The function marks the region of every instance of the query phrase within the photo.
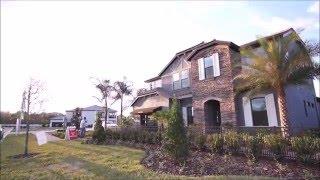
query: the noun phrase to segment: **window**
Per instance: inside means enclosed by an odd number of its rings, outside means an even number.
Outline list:
[[[180,72],[182,73],[180,74],[181,73],[177,73],[173,74],[173,90],[175,90],[188,87],[190,86],[189,79],[189,72],[188,70],[184,70]]]
[[[180,80],[179,73],[175,73],[174,75],[173,73],[173,88],[174,90],[179,89],[181,88],[181,84]]]
[[[162,82],[160,78],[159,80],[158,80],[151,82],[150,83],[150,89],[154,89],[162,86]]]
[[[188,70],[185,70],[181,72],[181,88],[184,88],[189,87],[189,75]]]
[[[213,77],[213,61],[212,57],[206,57],[208,58],[204,58],[204,70],[205,78],[208,78]]]
[[[266,105],[266,101],[264,97],[260,97],[262,98],[257,98],[251,99],[251,108],[252,114],[253,126],[267,126],[269,125],[268,120]]]

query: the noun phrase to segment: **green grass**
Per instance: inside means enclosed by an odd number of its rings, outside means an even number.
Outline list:
[[[168,179],[183,179],[187,177],[179,176],[173,176],[164,174],[160,174],[147,169],[143,166],[139,164],[144,155],[144,151],[120,146],[108,146],[88,145],[82,144],[77,141],[63,141],[53,142],[40,146],[37,145],[35,137],[31,134],[29,143],[30,152],[39,153],[37,156],[27,159],[11,159],[10,156],[23,153],[24,147],[24,136],[22,135],[17,136],[13,135],[9,135],[1,144],[1,180],[10,179]],[[212,179],[261,179],[261,177],[257,177],[221,176],[211,176],[205,178]]]

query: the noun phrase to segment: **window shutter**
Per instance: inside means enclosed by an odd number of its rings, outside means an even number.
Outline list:
[[[187,126],[187,107],[182,107],[182,114],[184,125]]]
[[[204,63],[203,58],[199,58],[201,59],[198,59],[198,68],[199,76],[199,80],[201,80],[205,79],[204,68]]]
[[[267,114],[268,118],[268,122],[269,126],[278,126],[278,122],[277,117],[275,104],[274,97],[273,93],[269,94],[265,96],[266,104]]]
[[[214,53],[212,56],[213,62],[213,67],[214,77],[220,76],[220,68],[219,61],[219,57],[218,53]]]
[[[251,107],[251,103],[249,98],[245,97],[242,98],[243,102],[243,109],[245,124],[245,126],[253,126],[252,114]]]

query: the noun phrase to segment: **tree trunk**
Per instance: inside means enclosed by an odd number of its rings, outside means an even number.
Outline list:
[[[121,102],[121,106],[120,109],[121,107],[120,112],[120,118],[122,121],[123,111],[123,97],[121,94],[120,104]]]
[[[277,99],[279,112],[280,120],[280,124],[283,137],[287,138],[291,135],[290,130],[290,123],[288,117],[287,106],[286,101],[286,97],[284,89],[284,87],[280,87],[277,91]]]
[[[27,122],[26,127],[26,131],[25,146],[24,155],[27,156],[28,154],[28,146],[29,132],[29,121],[27,118],[26,124]],[[29,116],[28,114],[27,116]]]
[[[28,148],[29,132],[29,120],[30,114],[29,116],[30,112],[30,91],[29,89],[28,100],[27,108],[26,123],[26,131],[25,146],[24,155],[27,156],[28,154]]]
[[[106,131],[107,127],[107,123],[108,113],[108,106],[107,99],[105,99],[105,127],[104,127]]]

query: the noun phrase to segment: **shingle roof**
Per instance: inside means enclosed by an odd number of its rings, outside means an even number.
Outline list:
[[[270,39],[272,38],[281,36],[285,34],[286,33],[290,32],[290,31],[294,32],[294,29],[292,28],[291,28],[284,30],[267,36],[265,36],[260,38],[245,44],[241,45],[240,48],[245,48],[249,46],[254,46],[259,44],[259,39],[263,38]]]
[[[175,54],[175,55],[170,61],[161,71],[158,75],[158,76],[151,78],[145,81],[146,82],[151,82],[160,79],[161,76],[165,71],[176,59],[176,58],[182,56],[180,55],[185,55],[189,53],[189,54],[186,59],[187,60],[189,60],[197,51],[212,45],[215,44],[224,44],[228,45],[232,48],[238,50],[239,46],[230,41],[222,41],[214,39],[214,40],[211,41],[206,43],[204,42],[202,42],[196,45],[179,52]]]
[[[84,107],[86,108],[80,108],[82,112],[83,111],[103,111],[104,109],[104,107],[96,105],[92,105],[94,106]],[[108,107],[108,111],[112,113],[118,112],[116,110],[109,108]],[[75,111],[75,109],[71,110],[66,110],[69,111]]]

